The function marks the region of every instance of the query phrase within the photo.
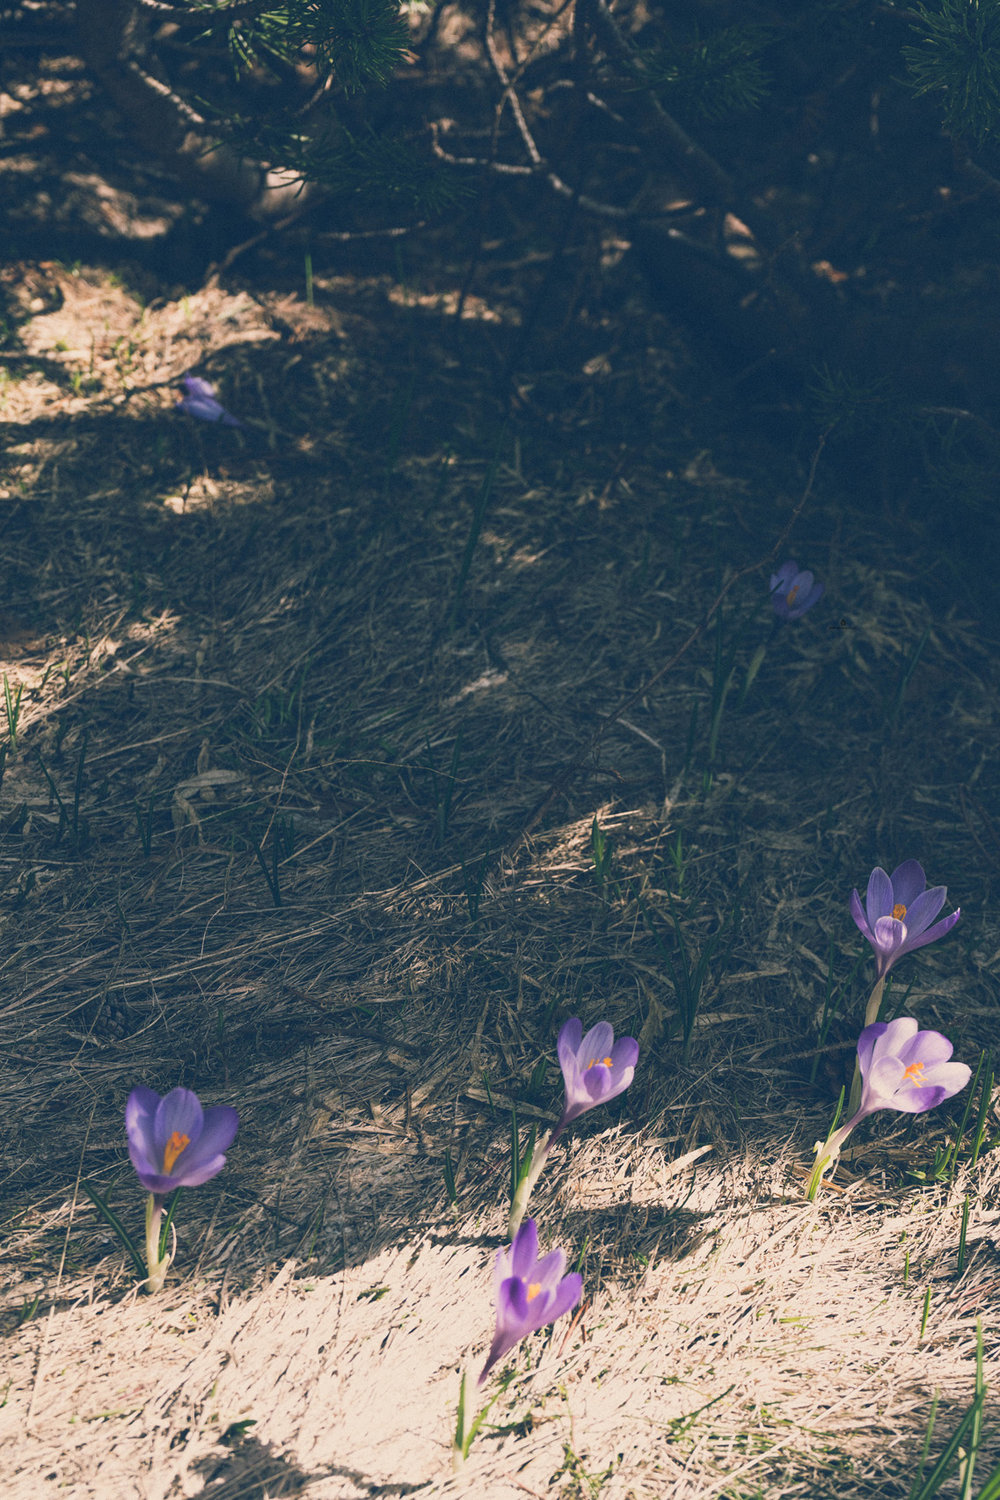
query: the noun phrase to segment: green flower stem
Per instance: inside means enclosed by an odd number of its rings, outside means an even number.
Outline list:
[[[455,1440],[452,1452],[452,1465],[453,1473],[458,1474],[462,1469],[468,1457],[472,1443],[489,1411],[505,1387],[503,1384],[470,1424],[468,1416],[468,1378],[464,1371],[461,1380],[457,1416]]]
[[[155,1294],[162,1290],[173,1256],[168,1254],[160,1258],[160,1224],[165,1200],[164,1196],[151,1193],[147,1197],[146,1214],[146,1260],[148,1273],[144,1286],[146,1294]]]
[[[559,1133],[558,1129],[553,1129],[541,1142],[536,1144],[529,1163],[521,1178],[512,1200],[507,1232],[511,1241],[519,1229],[526,1212],[531,1193],[540,1175],[551,1147]]]
[[[883,976],[876,983],[867,1004],[865,1015],[865,1028],[877,1021],[882,1001],[885,980]],[[862,1088],[862,1078],[860,1068],[856,1060],[847,1112],[849,1119],[857,1113],[860,1103]]]
[[[849,1131],[846,1126],[833,1133],[826,1142],[816,1142],[817,1159],[810,1177],[807,1192],[808,1201],[813,1202],[826,1172],[835,1168],[840,1149]]]

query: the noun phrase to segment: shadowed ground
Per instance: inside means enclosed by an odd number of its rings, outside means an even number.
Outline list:
[[[996,1157],[987,1152],[938,1183],[920,1180],[960,1122],[966,1096],[916,1120],[882,1113],[858,1131],[815,1207],[802,1190],[849,1067],[874,966],[847,908],[873,866],[917,857],[964,914],[953,935],[899,964],[893,1004],[948,1035],[971,1066],[996,1037],[997,644],[919,510],[844,489],[828,454],[783,551],[826,582],[826,598],[804,619],[772,633],[768,556],[805,490],[812,435],[800,456],[770,448],[700,383],[685,347],[597,234],[577,292],[591,311],[568,330],[542,330],[509,421],[495,392],[524,310],[515,266],[508,298],[458,300],[462,269],[412,255],[403,280],[318,268],[311,307],[292,285],[223,277],[189,294],[86,264],[21,263],[3,272],[15,335],[1,393],[4,591],[0,648],[10,710],[0,807],[0,1057],[5,1383],[0,1429],[8,1495],[211,1496],[470,1494],[635,1497],[907,1496],[936,1391],[935,1457],[974,1397],[975,1324],[997,1316]],[[447,1478],[460,1366],[480,1367],[492,1332],[491,1268],[506,1225],[511,1102],[523,1126],[555,1118],[561,1096],[554,1035],[568,1014],[641,1038],[633,1087],[567,1132],[532,1202],[543,1242],[583,1258],[583,1313],[524,1344],[461,1481]],[[91,1180],[138,1234],[143,1201],[125,1152],[123,1103],[136,1082],[237,1106],[242,1125],[224,1174],[182,1199],[176,1272],[156,1303],[138,1295],[130,1267],[80,1185]],[[197,424],[172,409],[188,370],[213,380],[244,432]],[[679,989],[708,951],[686,1056]],[[747,567],[706,630],[650,688],[731,577]],[[990,1392],[982,1476],[1000,1459]],[[712,753],[711,724],[733,652],[734,674]],[[480,500],[483,525],[463,589],[458,586]],[[742,704],[746,668],[762,640],[765,662]],[[595,870],[594,817],[610,862]]]

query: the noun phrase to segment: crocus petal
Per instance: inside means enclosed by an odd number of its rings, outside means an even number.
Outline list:
[[[611,1068],[597,1062],[585,1070],[582,1075],[582,1086],[589,1097],[590,1104],[597,1104],[605,1101],[610,1095],[612,1084]]]
[[[881,1022],[874,1022],[862,1031],[857,1046],[858,1065],[862,1075],[866,1076],[870,1068],[876,1041],[887,1031],[887,1023]]]
[[[951,930],[960,918],[961,914],[961,907],[954,912],[918,936],[909,935],[905,945],[905,951],[913,951],[936,940]]]
[[[893,886],[889,876],[881,867],[877,867],[871,872],[867,889],[865,906],[869,925],[873,928],[879,918],[891,915],[894,903]]]
[[[582,1295],[583,1279],[581,1273],[571,1273],[564,1277],[554,1291],[547,1307],[545,1320],[539,1326],[554,1322],[578,1303]]]
[[[855,922],[869,942],[874,942],[872,931],[862,906],[859,894],[856,888],[852,892],[850,903],[850,911]]]
[[[916,937],[926,929],[938,914],[946,899],[947,888],[941,885],[924,891],[908,902],[899,893],[894,883],[894,892],[897,902],[906,906],[905,921],[910,937]]]
[[[201,420],[212,421],[218,421],[224,411],[221,404],[212,398],[191,396],[181,399],[177,404],[177,409],[182,411]]]
[[[229,1107],[213,1107],[205,1110],[201,1136],[183,1151],[172,1174],[179,1185],[191,1187],[199,1185],[218,1174],[225,1165],[225,1152],[235,1138],[239,1122],[237,1111]]]
[[[612,1062],[612,1072],[617,1073],[630,1068],[634,1070],[638,1060],[639,1048],[637,1040],[631,1037],[625,1037],[619,1039],[614,1045],[611,1052]]]
[[[881,917],[874,923],[873,934],[873,944],[878,954],[878,973],[881,978],[888,972],[895,960],[907,950],[907,928],[904,922],[890,916]]]
[[[509,1262],[511,1274],[526,1280],[534,1270],[537,1261],[538,1245],[537,1229],[535,1220],[529,1218],[524,1221],[512,1243]]]
[[[530,1278],[531,1282],[554,1286],[562,1277],[565,1269],[566,1255],[564,1250],[558,1248],[551,1251],[537,1262],[531,1271]]]
[[[195,376],[186,376],[182,378],[182,382],[189,396],[204,398],[210,400],[215,396],[215,388],[213,384],[203,378]]]
[[[529,1318],[527,1289],[525,1280],[518,1276],[511,1276],[502,1283],[498,1305],[498,1322],[506,1329],[518,1329],[517,1337],[523,1336]]]
[[[926,887],[926,876],[922,866],[917,860],[908,860],[900,864],[892,873],[891,880],[894,902],[902,903],[909,908]]]
[[[809,610],[818,602],[825,592],[825,585],[821,582],[815,584],[801,605],[801,613],[804,614]]]
[[[557,1041],[557,1053],[561,1067],[564,1073],[575,1060],[580,1048],[583,1032],[581,1019],[574,1017],[567,1020],[560,1030]]]
[[[895,1049],[900,1060],[907,1066],[916,1062],[923,1063],[926,1071],[932,1066],[947,1062],[952,1056],[953,1046],[949,1039],[936,1031],[928,1030],[918,1032],[907,1041]]]
[[[873,1023],[883,1028],[875,1040],[874,1055],[875,1060],[890,1054],[898,1054],[904,1045],[912,1041],[918,1035],[919,1025],[915,1018],[902,1016],[888,1023]]]
[[[790,560],[781,565],[775,574],[770,575],[770,588],[771,594],[780,589],[781,593],[786,594],[798,572],[797,562]]]
[[[155,1114],[153,1130],[154,1142],[158,1155],[158,1167],[163,1170],[163,1155],[168,1143],[174,1135],[186,1136],[191,1145],[202,1135],[204,1113],[198,1097],[192,1091],[178,1087],[171,1091],[160,1100]]]
[[[162,1165],[162,1155],[158,1158],[154,1138],[154,1124],[156,1107],[159,1103],[159,1096],[153,1091],[140,1086],[133,1090],[127,1102],[125,1115],[128,1146],[130,1158],[143,1186],[149,1191],[160,1190],[146,1179],[151,1175],[158,1176]]]
[[[577,1051],[577,1059],[582,1074],[590,1067],[593,1062],[599,1062],[605,1057],[610,1055],[613,1044],[613,1029],[609,1022],[603,1021],[598,1023],[588,1031]]]

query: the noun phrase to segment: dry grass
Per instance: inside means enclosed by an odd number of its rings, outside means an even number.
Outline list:
[[[446,623],[473,508],[500,426],[487,391],[493,322],[466,318],[458,335],[411,290],[401,305],[378,278],[317,280],[318,305],[221,287],[147,307],[102,273],[20,267],[44,310],[28,319],[4,395],[2,670],[22,701],[0,806],[4,1406],[0,1409],[5,1495],[270,1497],[465,1494],[488,1497],[907,1496],[934,1390],[944,1436],[973,1399],[975,1318],[992,1330],[1000,1306],[995,1155],[930,1188],[908,1179],[954,1131],[959,1109],[870,1122],[815,1207],[801,1198],[814,1141],[827,1127],[865,1001],[865,965],[810,1083],[831,944],[839,982],[861,949],[846,898],[873,866],[917,856],[965,913],[953,936],[899,966],[909,1012],[945,1031],[970,1063],[996,1035],[997,656],[962,612],[928,606],[920,528],[865,518],[822,478],[786,550],[827,580],[824,605],[776,638],[747,704],[724,717],[712,788],[702,791],[712,655],[706,636],[585,755],[595,729],[677,649],[726,574],[763,555],[794,506],[804,475],[745,444],[706,446],[698,412],[672,390],[670,330],[627,315],[607,347],[561,345],[508,435],[457,629]],[[558,1106],[555,1029],[572,1013],[644,1039],[633,1088],[570,1132],[533,1200],[543,1240],[583,1254],[583,1316],[529,1340],[460,1481],[447,1477],[459,1367],[481,1361],[492,1330],[489,1265],[504,1232],[509,1101],[526,1123]],[[241,1111],[241,1129],[224,1174],[183,1200],[177,1273],[156,1303],[138,1295],[126,1262],[79,1186],[91,1179],[137,1229],[143,1205],[124,1150],[123,1102],[137,1081],[164,1091],[180,1083]],[[693,956],[725,926],[685,1064],[665,960],[637,905],[638,893],[669,950],[671,899]],[[217,378],[225,404],[252,424],[245,437],[173,415],[181,372]],[[740,661],[768,627],[764,571],[734,588],[726,610],[755,610]],[[595,812],[614,849],[610,884],[598,890],[589,842]],[[577,769],[534,833],[522,834],[553,781]],[[991,1393],[982,1472],[1000,1459]],[[957,1274],[958,1224],[969,1195],[968,1264]],[[926,627],[928,638],[893,719],[897,689]],[[446,1202],[444,1152],[455,1161],[459,1203]],[[683,766],[692,703],[701,708],[691,765]]]

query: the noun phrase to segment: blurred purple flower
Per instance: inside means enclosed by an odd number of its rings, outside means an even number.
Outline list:
[[[770,578],[770,587],[774,611],[780,620],[791,621],[802,617],[824,594],[824,584],[814,582],[814,575],[810,570],[800,571],[795,560],[788,560]]]
[[[557,1051],[565,1085],[565,1099],[563,1111],[553,1134],[553,1141],[568,1124],[595,1105],[608,1101],[624,1091],[632,1082],[639,1049],[635,1038],[625,1037],[615,1042],[613,1028],[609,1022],[599,1022],[583,1036],[581,1019],[574,1017],[564,1023],[557,1039]]]
[[[243,428],[244,424],[227,411],[215,398],[215,387],[204,379],[194,376],[187,376],[181,381],[187,392],[186,396],[177,403],[177,409],[202,420],[221,423],[223,425]]]
[[[929,925],[938,914],[947,896],[947,888],[943,886],[927,889],[924,871],[918,860],[909,860],[899,865],[890,877],[880,866],[873,869],[868,884],[864,911],[857,889],[852,892],[850,907],[853,919],[876,952],[878,964],[878,978],[883,979],[900,956],[934,941],[949,931],[960,919],[960,908],[933,926]]]
[[[557,1248],[539,1260],[536,1222],[529,1218],[524,1221],[509,1248],[498,1251],[494,1271],[494,1285],[497,1315],[495,1332],[487,1360],[477,1383],[482,1385],[492,1367],[526,1335],[554,1321],[577,1304],[582,1294],[582,1277],[578,1272],[563,1276],[566,1260],[565,1252]]]
[[[162,1097],[149,1088],[137,1086],[127,1100],[125,1116],[130,1158],[143,1187],[161,1199],[176,1188],[200,1185],[216,1175],[225,1165],[225,1152],[233,1142],[238,1128],[238,1115],[234,1108],[220,1106],[204,1109],[194,1092],[179,1087]]]

